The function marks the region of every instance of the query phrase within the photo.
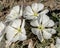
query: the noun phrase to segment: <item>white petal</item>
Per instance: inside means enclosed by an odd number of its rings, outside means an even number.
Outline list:
[[[43,10],[40,14],[39,12],[40,15],[48,13],[49,11],[50,10],[47,9]]]
[[[7,26],[5,31],[6,33],[6,37],[8,41],[11,41],[15,35],[17,33],[15,29],[9,26],[8,27]]]
[[[33,12],[30,6],[27,6],[25,9],[25,13],[28,13],[25,15],[32,15],[33,13]]]
[[[14,6],[11,11],[12,13],[12,11],[16,11],[18,13],[20,8],[18,4],[17,6]]]
[[[48,21],[45,25],[45,27],[53,27],[54,26],[54,22],[52,20],[48,20]]]
[[[35,26],[39,26],[38,21],[36,20],[32,20],[34,21],[31,21],[30,25],[31,23],[31,25],[37,27]]]
[[[24,11],[23,17],[27,19],[33,19],[34,18],[33,14],[34,15],[32,11],[28,10],[27,12],[27,9]],[[29,8],[31,9],[29,5],[27,8]]]
[[[21,33],[16,33],[16,35],[14,37],[11,41],[12,42],[14,42],[18,41]]]
[[[41,30],[37,33],[37,35],[38,39],[42,42],[44,40],[43,37]]]
[[[16,28],[20,27],[21,23],[21,20],[19,19],[15,19],[17,20],[13,20],[12,23],[11,21],[9,25]]]
[[[52,35],[52,34],[49,33],[44,30],[43,31],[43,37],[46,39],[50,39]]]
[[[33,34],[37,35],[38,34],[40,30],[36,28],[33,28],[31,29]]]
[[[46,26],[44,25],[49,21],[49,17],[47,15],[43,14],[42,17],[42,25]]]
[[[0,36],[0,42],[2,40],[3,36],[4,35]]]
[[[25,20],[24,18],[22,24],[21,28],[24,28],[25,24]]]
[[[23,34],[20,34],[19,39],[21,41],[28,39],[27,38],[27,36]]]
[[[60,48],[60,44],[56,44],[55,46],[56,48]]]
[[[37,7],[38,4],[37,3],[33,3],[32,6],[33,13],[34,12],[38,11],[37,10],[38,5]]]
[[[37,21],[38,19],[39,26],[41,24],[42,20],[42,16],[38,16]]]
[[[7,15],[6,18],[6,19],[10,21],[11,20],[13,20],[19,17],[19,13],[20,9],[19,11],[20,7],[18,5],[14,7],[13,8],[10,12],[11,13]]]
[[[60,38],[57,37],[56,42],[56,44],[60,44]]]
[[[45,6],[41,3],[38,3],[37,10],[38,12],[42,10],[44,7]]]
[[[25,28],[21,28],[22,35],[23,33],[25,36],[26,32]]]
[[[5,26],[1,21],[0,24],[0,36],[2,34],[2,30],[3,30]]]
[[[51,34],[55,34],[56,32],[56,30],[54,29],[48,28],[50,29],[45,29],[45,31],[51,33]]]
[[[44,5],[40,3],[33,3],[32,6],[33,11],[37,12],[42,10],[44,7]]]

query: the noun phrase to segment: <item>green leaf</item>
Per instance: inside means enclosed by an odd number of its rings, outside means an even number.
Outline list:
[[[60,32],[60,27],[58,27],[57,26],[56,31]]]

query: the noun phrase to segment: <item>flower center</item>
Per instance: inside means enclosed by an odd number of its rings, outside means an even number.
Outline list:
[[[16,31],[17,32],[21,32],[21,28],[17,28]]]
[[[44,26],[40,25],[38,28],[38,29],[43,30],[44,28]]]
[[[34,16],[38,16],[38,13],[34,12]]]

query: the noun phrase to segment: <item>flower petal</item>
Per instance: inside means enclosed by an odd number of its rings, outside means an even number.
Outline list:
[[[33,28],[31,29],[33,34],[37,35],[37,34],[39,31],[39,29],[35,28]]]
[[[56,42],[56,44],[60,44],[60,38],[57,37]]]
[[[2,40],[3,36],[4,35],[0,36],[0,42]]]
[[[33,28],[31,29],[33,34],[37,35],[38,39],[42,42],[43,40],[42,33],[39,29],[35,28]]]
[[[48,21],[45,25],[45,27],[53,27],[54,26],[54,22],[52,20],[48,20]]]
[[[44,30],[43,31],[43,37],[46,39],[50,39],[52,35],[52,34],[49,33]]]
[[[45,31],[49,33],[54,34],[56,33],[56,30],[54,29],[48,28],[50,29],[45,29]]]
[[[21,28],[22,35],[23,33],[25,36],[26,32],[25,28]]]
[[[0,35],[1,35],[3,30],[5,27],[5,26],[1,21],[0,24]]]
[[[11,21],[9,25],[16,28],[20,27],[21,23],[21,20],[19,19],[15,19],[17,20],[13,20],[12,23]]]
[[[24,28],[25,24],[25,19],[23,19],[21,28]]]
[[[44,5],[40,3],[33,3],[32,5],[32,9],[34,12],[38,12],[42,10],[44,7]]]
[[[11,42],[15,42],[19,40],[19,37],[21,33],[16,33],[16,34],[11,41]]]
[[[19,39],[21,41],[28,39],[27,38],[27,36],[23,34],[20,34]]]
[[[32,20],[34,21],[31,21],[30,25],[31,23],[31,25],[37,27],[35,26],[39,26],[38,21],[36,20]]]
[[[11,41],[15,35],[17,33],[15,29],[9,26],[7,26],[5,31],[6,33],[6,37],[8,41]]]
[[[9,12],[11,13],[6,16],[7,21],[10,21],[20,17],[20,14],[19,16],[20,13],[19,14],[20,9],[21,8],[17,5],[18,6],[13,7],[11,11]]]
[[[27,6],[25,9],[24,13],[27,15],[32,15],[33,13],[33,12],[30,6]]]
[[[40,15],[48,13],[49,11],[50,10],[46,9],[44,10],[38,14],[40,14]]]
[[[43,37],[42,32],[40,30],[37,34],[38,39],[42,42],[44,40]]]
[[[42,25],[44,25],[49,21],[49,17],[47,15],[43,14],[42,17]]]
[[[55,46],[56,48],[60,48],[60,44],[56,44]]]
[[[44,7],[45,6],[41,3],[38,3],[37,10],[38,12],[42,10]]]

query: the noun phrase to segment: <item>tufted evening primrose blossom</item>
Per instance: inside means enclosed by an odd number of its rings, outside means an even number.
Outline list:
[[[55,48],[56,46],[56,48],[60,48],[60,38],[57,37],[56,42]]]
[[[41,42],[45,39],[50,39],[53,33],[54,35],[56,32],[52,27],[54,26],[54,22],[46,15],[44,13],[41,17],[40,15],[36,20],[31,21],[31,23],[30,24],[35,27],[37,28],[33,28],[31,29],[34,34],[37,35],[38,38]]]
[[[47,9],[43,10],[44,7],[45,6],[41,3],[34,3],[30,6],[27,6],[24,11],[24,16],[25,18],[30,20],[31,19],[36,19],[39,15],[42,16],[40,15],[45,14],[50,10]],[[41,12],[42,9],[43,11]]]
[[[10,14],[9,13],[6,17],[6,22],[9,21],[13,20],[22,16],[22,10],[23,6],[16,5],[18,6],[15,6],[11,9]]]
[[[19,40],[20,41],[26,40],[27,36],[26,37],[26,32],[24,27],[25,23],[25,19],[24,18],[22,22],[21,19],[17,19],[15,20],[14,20],[7,26],[5,32],[6,30],[6,39],[7,37],[6,46],[12,45],[10,44],[13,42],[15,42]]]
[[[5,27],[5,26],[1,20],[0,25],[0,41],[1,41],[4,35],[3,36],[3,31]]]

